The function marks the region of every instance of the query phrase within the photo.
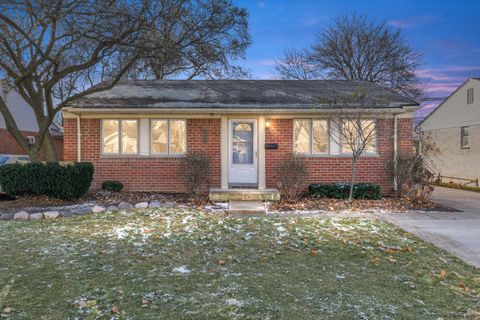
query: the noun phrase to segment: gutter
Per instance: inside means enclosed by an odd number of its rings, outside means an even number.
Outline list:
[[[394,147],[393,162],[394,171],[393,182],[393,189],[398,192],[397,183],[397,176],[398,156],[398,116],[396,113],[393,118],[394,124],[393,143]]]
[[[234,114],[257,114],[284,115],[307,114],[336,114],[346,112],[358,112],[358,108],[301,108],[296,109],[288,108],[279,108],[275,109],[263,108],[75,108],[70,107],[64,108],[64,112],[68,112],[76,115],[83,114],[112,114],[113,111],[116,114],[128,114],[130,115],[139,114],[208,114],[211,116],[215,115]],[[361,110],[367,114],[370,113],[377,113],[392,114],[417,111],[418,107],[400,107],[378,108],[365,108]]]
[[[81,125],[80,120],[81,122],[81,116],[77,114],[76,116],[77,130],[77,162],[81,162]]]

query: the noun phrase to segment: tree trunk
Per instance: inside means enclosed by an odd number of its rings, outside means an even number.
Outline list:
[[[40,162],[41,160],[40,158],[41,154],[39,150],[31,148],[30,148],[26,150],[25,150],[27,155],[29,156],[31,162]]]
[[[56,150],[51,136],[48,132],[45,136],[43,146],[43,151],[45,158],[46,162],[55,162],[59,161],[57,159]]]
[[[356,166],[356,157],[352,157],[352,164],[351,181],[350,188],[349,192],[348,203],[351,203],[353,200],[353,191],[355,182]]]

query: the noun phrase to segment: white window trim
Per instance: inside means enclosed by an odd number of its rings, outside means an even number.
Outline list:
[[[467,105],[475,104],[474,103],[474,89],[472,88],[468,88],[467,91]],[[471,91],[471,102],[469,102],[470,94]]]
[[[149,138],[149,155],[157,157],[180,157],[185,156],[188,152],[188,120],[184,119],[154,118],[156,119],[150,119],[149,124],[149,133],[150,131]],[[185,152],[181,153],[170,153],[170,121],[183,121],[185,124],[185,135],[186,139],[185,148]],[[157,153],[152,151],[152,121],[167,121],[167,142],[166,140],[167,147],[167,151],[164,153]]]
[[[100,137],[101,153],[102,156],[123,156],[121,157],[138,156],[139,154],[139,149],[140,145],[139,142],[140,138],[140,134],[139,119],[101,119]],[[122,153],[122,136],[123,128],[122,121],[136,121],[137,125],[137,148],[136,153]],[[120,150],[116,153],[104,153],[104,134],[103,129],[104,125],[104,121],[118,121],[118,150]]]
[[[300,155],[305,156],[326,156],[330,155],[331,146],[330,145],[330,120],[325,118],[296,118],[294,119],[293,120],[293,136],[292,138],[293,142],[293,146],[294,152]],[[295,151],[295,121],[309,121],[310,128],[309,135],[309,151],[305,153]],[[313,121],[326,121],[327,125],[327,150],[326,152],[314,153],[313,150]]]
[[[462,126],[460,129],[460,145],[461,149],[469,149],[469,126]],[[464,139],[464,136],[468,136],[467,137],[467,143],[465,146],[463,143]],[[467,134],[465,135],[463,133],[465,128],[467,132]]]
[[[375,151],[373,152],[369,152],[363,151],[360,157],[364,156],[368,157],[369,156],[378,156],[379,135],[378,124],[378,119],[366,118],[361,120],[372,121],[376,122],[375,127],[376,130],[375,135]],[[340,133],[339,138],[340,146],[339,144],[339,149],[340,155],[343,155],[352,156],[353,152],[347,152],[343,150],[343,134]],[[344,124],[343,123],[343,121],[348,120],[353,120],[351,119],[341,119],[340,123]]]
[[[331,119],[325,118],[294,118],[292,124],[293,128],[292,141],[293,152],[301,156],[308,157],[351,157],[353,152],[343,152],[343,136],[339,133],[338,143],[339,153],[332,153],[331,142],[332,144],[331,132],[332,126]],[[301,121],[306,120],[310,122],[310,137],[309,152],[305,153],[295,152],[295,121],[297,120]],[[327,139],[328,137],[327,152],[325,153],[313,153],[313,120],[322,120],[327,121]],[[371,120],[376,122],[375,145],[375,152],[362,152],[361,157],[378,157],[379,137],[378,119],[372,118],[365,118],[364,120]],[[342,122],[349,119],[341,119]]]

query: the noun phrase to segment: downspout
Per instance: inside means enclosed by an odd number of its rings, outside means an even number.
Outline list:
[[[81,122],[80,124],[81,119],[80,115],[78,115],[76,116],[77,130],[77,162],[81,162]]]
[[[394,171],[393,180],[393,185],[394,191],[398,191],[397,188],[397,172],[398,152],[398,123],[397,114],[394,114],[394,119],[393,117],[394,122],[394,126],[393,143],[394,147],[393,154],[393,173]]]

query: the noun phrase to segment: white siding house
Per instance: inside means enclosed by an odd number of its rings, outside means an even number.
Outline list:
[[[418,125],[421,135],[421,152],[430,163],[437,174],[443,176],[444,181],[464,182],[468,181],[454,178],[475,179],[480,178],[480,78],[469,78]]]

